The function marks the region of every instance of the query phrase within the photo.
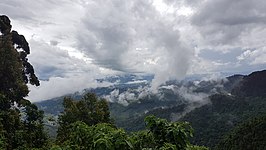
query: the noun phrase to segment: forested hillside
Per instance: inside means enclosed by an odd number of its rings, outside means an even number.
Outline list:
[[[211,102],[209,104],[202,107],[198,108],[184,116],[181,120],[189,121],[195,130],[195,137],[191,140],[195,143],[209,146],[213,147],[229,132],[241,123],[243,123],[252,118],[255,117],[261,116],[266,114],[266,99],[265,95],[266,91],[265,87],[266,83],[265,76],[266,78],[266,70],[254,72],[249,75],[243,77],[242,81],[232,89],[232,95],[216,94],[210,97]]]

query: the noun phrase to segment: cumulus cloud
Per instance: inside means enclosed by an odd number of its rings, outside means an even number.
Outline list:
[[[193,51],[180,41],[180,35],[179,31],[176,27],[175,20],[171,20],[166,16],[162,15],[155,7],[152,1],[145,1],[137,0],[129,2],[123,1],[110,1],[93,1],[86,6],[87,10],[85,17],[82,20],[82,27],[79,33],[83,33],[77,35],[79,49],[83,50],[86,54],[92,58],[95,64],[117,70],[120,70],[128,72],[143,72],[154,73],[155,75],[152,86],[155,89],[161,84],[172,78],[176,79],[184,77],[189,67],[190,61]]]
[[[242,54],[237,57],[238,60],[241,61],[247,61],[251,63],[251,65],[266,64],[266,47],[262,47],[264,48],[252,50],[247,50],[242,53]]]
[[[48,80],[49,78],[54,76],[57,77],[62,77],[67,76],[67,74],[71,73],[86,72],[84,71],[89,68],[83,68],[85,67],[86,62],[82,60],[71,57],[70,58],[69,54],[67,50],[60,49],[62,48],[52,46],[48,44],[43,41],[39,41],[32,38],[29,42],[31,46],[31,54],[29,55],[29,59],[32,64],[34,64],[35,70],[40,79],[44,80]]]

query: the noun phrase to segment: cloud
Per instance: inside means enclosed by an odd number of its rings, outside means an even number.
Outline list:
[[[34,102],[48,99],[64,95],[73,93],[88,88],[92,88],[104,86],[109,86],[110,84],[106,82],[99,83],[95,80],[105,76],[107,71],[108,74],[112,74],[112,72],[98,67],[85,60],[70,56],[68,51],[64,49],[49,44],[41,40],[36,39],[32,38],[29,42],[31,46],[31,53],[29,57],[30,62],[34,65],[35,71],[41,82],[40,81],[41,87],[36,87],[29,85],[30,91],[28,99]]]
[[[55,40],[51,40],[50,43],[50,45],[55,46],[57,46],[59,42]]]
[[[127,72],[139,72],[154,73],[155,77],[152,86],[155,90],[159,85],[172,78],[176,79],[184,77],[189,67],[191,57],[193,53],[193,49],[180,42],[180,32],[176,27],[175,20],[171,20],[166,16],[161,15],[159,11],[153,5],[152,1],[145,1],[137,0],[129,2],[107,0],[109,1],[93,1],[86,6],[87,10],[85,17],[82,20],[82,25],[81,30],[78,32],[83,34],[77,34],[78,43],[78,47],[91,58],[95,64],[116,70],[119,70]]]
[[[261,32],[265,33],[265,28],[264,28],[266,21],[266,12],[263,6],[265,6],[266,2],[262,0],[259,0],[255,2],[247,0],[238,1],[224,0],[207,0],[198,7],[196,12],[191,19],[193,25],[195,26],[202,36],[202,44],[205,46],[211,46],[217,49],[235,47],[240,47],[244,48],[249,47],[257,47],[263,45],[266,37],[262,36],[260,40],[253,38],[257,35],[261,35],[260,31]],[[256,41],[256,43],[252,42]]]
[[[63,77],[53,77],[49,78],[49,80],[40,82],[41,86],[39,87],[34,87],[30,85],[29,84],[30,91],[28,99],[29,99],[33,102],[39,101],[41,100],[45,100],[69,94],[72,94],[76,92],[82,92],[85,88],[89,88],[103,87],[110,86],[110,83],[104,82],[100,83],[96,82],[95,77],[91,76],[88,74],[78,74],[80,75],[66,77],[62,78]]]
[[[46,80],[43,84],[50,82],[51,86],[57,82],[70,81],[75,77],[86,80],[83,76],[88,75],[92,77],[110,75],[117,73],[147,73],[155,75],[152,84],[152,89],[156,92],[158,86],[170,79],[181,79],[188,74],[198,74],[203,73],[253,71],[257,69],[265,68],[266,13],[264,0],[251,1],[247,0],[238,1],[226,0],[206,0],[202,1],[194,0],[157,0],[149,1],[135,0],[131,1],[115,0],[93,0],[89,1],[81,0],[74,1],[64,0],[53,1],[49,0],[19,0],[1,0],[0,5],[0,11],[11,18],[13,29],[24,35],[29,40],[32,52],[29,59],[41,79]],[[88,80],[93,84],[95,80]],[[79,84],[83,87],[88,85]],[[50,88],[48,85],[44,87]]]
[[[125,91],[124,91],[114,88],[113,92],[112,90],[109,94],[102,96],[110,102],[116,102],[121,104],[125,106],[129,105],[129,103],[140,100],[140,99],[147,98],[147,96],[151,95],[150,89],[149,85],[145,86],[140,86],[137,88],[130,89],[132,88],[130,88]]]
[[[59,0],[55,1],[49,0],[34,0],[36,1],[26,0],[23,1],[19,0],[4,0],[0,2],[0,7],[1,13],[3,13],[10,17],[12,25],[13,25],[13,29],[26,36],[26,39],[30,39],[33,36],[37,37],[48,43],[48,42],[53,41],[57,41],[63,46],[73,46],[73,43],[76,43],[73,35],[76,31],[77,24],[78,24],[80,19],[83,15],[83,8],[81,2],[77,1]]]
[[[34,64],[35,70],[40,79],[47,80],[51,77],[64,77],[73,74],[81,72],[82,73],[88,71],[93,70],[97,71],[97,67],[93,68],[92,65],[89,66],[84,60],[78,59],[70,56],[67,50],[62,49],[58,47],[54,46],[48,44],[43,41],[39,41],[35,39],[31,39],[29,42],[31,47],[31,54],[29,55],[29,59],[32,64]]]
[[[242,54],[237,57],[237,58],[239,61],[243,61],[250,62],[251,65],[266,64],[266,47],[264,47],[260,49],[251,50],[247,50],[242,53]]]

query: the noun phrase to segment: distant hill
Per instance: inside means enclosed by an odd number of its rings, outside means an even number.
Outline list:
[[[108,77],[104,79],[98,79],[98,82],[102,82],[106,81],[114,83],[114,85],[107,87],[101,87],[89,89],[86,89],[82,92],[78,92],[60,97],[42,101],[35,104],[47,114],[59,115],[63,110],[62,102],[64,97],[67,96],[73,97],[75,99],[80,99],[83,93],[90,92],[96,93],[96,95],[100,97],[107,98],[110,102],[111,113],[114,118],[120,120],[120,118],[138,115],[158,109],[162,108],[171,108],[186,103],[186,100],[178,90],[181,88],[188,90],[192,93],[205,93],[208,95],[216,93],[227,93],[229,88],[230,90],[241,76],[232,77],[229,82],[225,79],[220,80],[200,81],[198,84],[195,76],[192,81],[187,79],[184,81],[169,81],[158,90],[158,93],[153,93],[146,89],[149,89],[152,76],[143,76],[126,75],[120,76]]]
[[[136,131],[144,129],[143,119],[148,115],[153,114],[153,115],[175,121],[178,120],[186,121],[190,122],[195,131],[194,137],[192,140],[194,144],[210,146],[212,148],[222,139],[225,134],[238,125],[246,120],[262,113],[266,112],[266,101],[265,92],[266,94],[265,70],[263,71],[254,72],[248,75],[234,75],[223,79],[211,80],[202,80],[170,81],[160,87],[158,93],[152,93],[148,91],[145,91],[149,86],[150,81],[144,80],[148,82],[140,82],[132,76],[126,76],[130,80],[129,82],[125,79],[119,81],[119,77],[110,78],[113,82],[124,81],[120,83],[109,87],[103,87],[84,90],[84,92],[95,92],[99,97],[111,98],[110,107],[111,115],[114,119],[117,126],[125,129],[128,131]],[[38,107],[45,111],[48,114],[59,115],[63,110],[62,103],[63,97],[57,98],[37,103]],[[81,96],[80,92],[70,95],[78,100]],[[126,101],[127,103],[121,103],[121,99]],[[205,95],[206,100],[200,96]]]
[[[185,116],[179,120],[190,122],[195,131],[195,135],[193,139],[192,139],[194,144],[210,146],[212,148],[222,139],[224,135],[229,132],[235,127],[241,123],[249,119],[266,113],[266,70],[254,72],[246,76],[239,75],[230,77],[228,78],[229,82],[232,79],[238,82],[231,88],[233,93],[229,94],[216,94],[209,97],[211,102],[208,104],[194,110],[185,115]]]
[[[254,117],[266,112],[266,97],[244,97],[246,98],[240,97],[217,94],[210,97],[211,103],[207,105],[205,105],[190,112],[180,119],[182,121],[186,121],[190,122],[195,132],[194,137],[192,140],[194,144],[210,146],[208,147],[214,147],[222,139],[224,135],[239,124],[250,118]]]
[[[266,96],[266,70],[261,70],[263,71],[257,71],[250,74],[246,76],[244,76],[242,80],[232,91],[233,94],[239,96]]]

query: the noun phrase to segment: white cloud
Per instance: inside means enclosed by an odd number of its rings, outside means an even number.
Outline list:
[[[34,87],[30,85],[29,84],[30,90],[29,96],[28,98],[33,102],[39,101],[61,96],[68,94],[71,94],[77,92],[77,91],[82,92],[82,90],[86,88],[90,88],[103,87],[110,86],[110,83],[105,82],[101,83],[99,83],[95,81],[95,77],[91,76],[88,74],[79,74],[79,75],[67,77],[61,78],[63,77],[52,77],[48,79],[50,80],[45,81],[41,81],[41,86],[39,87]]]
[[[85,52],[90,57],[94,59],[94,63],[98,65],[117,70],[139,72],[154,73],[155,75],[152,86],[155,89],[161,84],[170,79],[179,79],[185,76],[189,67],[191,58],[193,55],[193,49],[192,49],[181,42],[179,30],[176,27],[175,20],[169,19],[173,16],[166,14],[161,14],[154,6],[152,1],[145,1],[137,0],[129,2],[121,1],[94,1],[86,6],[87,10],[85,17],[82,19],[83,23],[80,31],[84,34],[78,34],[77,37],[79,41],[79,48]],[[96,11],[100,13],[95,14]]]
[[[88,73],[93,71],[98,73],[99,71],[98,67],[86,61],[69,55],[69,53],[67,49],[63,49],[59,47],[48,44],[41,40],[35,39],[34,38],[28,41],[31,47],[31,54],[29,55],[29,59],[32,64],[34,64],[35,70],[37,74],[41,79],[46,80],[50,78],[51,77],[63,77],[70,76],[73,74],[83,73],[88,72]]]
[[[60,96],[67,94],[73,93],[77,91],[80,91],[86,88],[92,88],[100,86],[106,86],[111,84],[105,83],[100,83],[96,82],[96,79],[104,77],[107,74],[111,74],[114,72],[102,69],[94,65],[87,61],[69,55],[68,51],[41,41],[35,39],[31,39],[29,42],[31,46],[31,53],[29,57],[30,62],[34,65],[35,71],[38,76],[41,80],[41,86],[39,87],[30,86],[30,90],[29,99],[33,101],[38,101]]]
[[[264,48],[253,50],[247,50],[245,51],[239,56],[236,58],[240,61],[246,61],[250,62],[251,65],[266,64],[266,47],[262,47]]]

